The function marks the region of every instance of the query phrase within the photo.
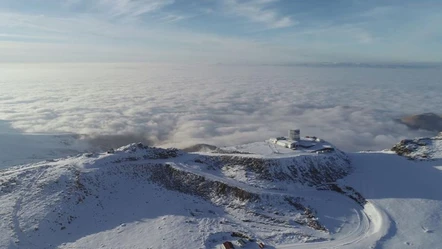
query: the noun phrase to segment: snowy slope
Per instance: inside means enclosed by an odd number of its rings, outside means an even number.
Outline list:
[[[356,168],[354,173],[341,182],[350,185],[359,191],[371,203],[381,209],[386,215],[387,219],[388,231],[377,244],[379,248],[442,248],[442,198],[442,160],[418,161],[411,161],[393,154],[375,152],[371,153],[356,153],[350,154],[351,159]]]
[[[212,154],[186,153],[172,149],[155,149],[137,143],[120,148],[112,153],[88,154],[70,158],[11,168],[0,173],[2,219],[0,224],[2,232],[1,246],[23,248],[82,247],[92,248],[99,247],[129,248],[150,245],[154,248],[175,248],[182,245],[197,246],[201,248],[214,247],[226,239],[232,239],[231,232],[237,232],[269,244],[283,244],[316,240],[328,240],[334,238],[333,232],[345,228],[344,219],[357,221],[357,214],[361,209],[359,204],[338,193],[327,191],[318,191],[309,185],[319,184],[318,176],[310,174],[321,168],[328,169],[323,179],[336,179],[348,173],[349,168],[348,159],[344,154],[322,155],[312,155],[308,166],[305,156],[286,158],[280,162],[227,154]],[[335,210],[322,210],[330,200],[342,200]],[[232,176],[235,168],[243,171],[238,179]],[[267,171],[262,167],[272,167],[273,171]],[[341,220],[329,218],[337,214]],[[295,168],[300,169],[299,173],[294,173]],[[255,163],[252,168],[248,163]],[[137,231],[128,233],[124,230]],[[339,163],[333,166],[330,162]]]
[[[9,168],[0,172],[0,248],[216,248],[225,240],[236,241],[241,236],[264,242],[270,248],[441,248],[442,221],[441,160],[412,161],[388,151],[380,152],[346,154],[338,150],[323,155],[305,151],[274,151],[266,141],[219,150],[188,153],[173,149],[162,149],[133,144],[105,153],[82,154],[78,156]],[[248,242],[246,248],[257,248],[256,242]]]

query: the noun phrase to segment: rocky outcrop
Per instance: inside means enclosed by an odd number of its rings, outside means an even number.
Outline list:
[[[395,152],[400,156],[404,156],[410,159],[418,159],[423,160],[434,159],[438,159],[442,158],[442,151],[441,153],[442,145],[442,133],[439,133],[439,135],[435,137],[427,138],[405,139],[396,144],[391,150]]]
[[[351,168],[350,161],[344,153],[338,151],[335,153],[324,155],[304,155],[293,157],[281,158],[275,159],[251,157],[244,155],[239,156],[233,155],[207,156],[201,157],[197,159],[199,162],[207,164],[216,169],[224,170],[230,168],[234,168],[242,170],[245,172],[251,172],[258,180],[275,182],[276,181],[286,181],[313,186],[320,185],[327,182],[333,182],[344,177],[351,172]]]
[[[421,129],[430,131],[434,131],[438,132],[442,131],[442,115],[440,115],[433,113],[423,113],[425,114],[412,115],[403,117],[397,121],[408,126],[409,128],[414,129]]]
[[[195,144],[197,145],[190,146],[183,149],[183,151],[188,152],[204,152],[213,151],[217,149],[218,149],[218,147],[213,145],[207,144]]]
[[[334,183],[328,183],[317,187],[318,190],[328,190],[336,192],[344,195],[355,201],[357,203],[363,206],[367,203],[367,200],[358,192],[353,188],[349,186],[339,186],[338,184]]]
[[[151,173],[149,178],[154,182],[168,189],[177,191],[188,194],[196,195],[215,202],[222,200],[224,204],[232,202],[236,199],[242,202],[254,201],[259,200],[259,196],[256,194],[248,192],[242,189],[219,181],[215,181],[208,179],[203,176],[177,169],[168,164],[158,164],[151,167]]]

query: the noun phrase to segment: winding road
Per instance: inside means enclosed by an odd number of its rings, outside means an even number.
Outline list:
[[[356,224],[350,232],[345,234],[341,233],[333,234],[334,239],[326,241],[289,244],[276,246],[276,248],[287,249],[307,249],[354,248],[375,248],[376,246],[387,233],[389,229],[391,221],[385,211],[372,202],[367,202],[362,209],[353,209],[353,211],[356,215],[357,219]],[[250,192],[259,193],[265,193],[277,195],[290,195],[290,193],[273,190],[258,188],[233,179],[229,179],[193,168],[186,164],[183,163],[171,164],[181,170],[188,171],[206,177],[211,180],[218,181],[244,189]],[[318,190],[306,190],[297,191],[296,196],[299,197],[311,197],[317,194]]]
[[[386,213],[381,209],[377,207],[372,203],[368,202],[362,211],[354,210],[357,214],[358,218],[358,223],[354,230],[347,234],[341,235],[336,240],[307,243],[299,243],[282,245],[275,247],[282,249],[320,249],[343,248],[375,248],[377,244],[387,232],[390,225],[390,221]]]

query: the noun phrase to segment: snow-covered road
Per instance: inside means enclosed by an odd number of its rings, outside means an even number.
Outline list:
[[[276,248],[299,248],[303,249],[322,248],[402,248],[406,247],[417,248],[442,248],[438,234],[442,234],[442,196],[440,192],[442,179],[442,160],[422,161],[411,161],[391,153],[379,152],[371,153],[356,153],[350,154],[352,163],[356,171],[341,181],[343,185],[352,186],[364,196],[369,202],[361,209],[353,209],[356,214],[357,219],[347,222],[347,228],[336,234],[332,235],[330,241],[324,241],[281,245]],[[198,169],[184,167],[180,165],[181,170],[198,171],[198,173],[217,181],[223,181],[231,185],[235,185],[248,191],[275,194],[286,194],[288,192],[256,188],[225,177],[202,172]],[[296,190],[296,196],[314,198],[319,192],[306,189],[302,191]]]
[[[332,234],[332,239],[328,241],[324,241],[304,243],[287,244],[278,246],[275,248],[287,249],[296,248],[296,249],[345,248],[375,248],[378,241],[387,234],[391,223],[389,217],[382,208],[369,201],[363,208],[351,208],[355,215],[356,219],[347,221],[345,225],[350,226],[345,229],[346,233]],[[209,179],[222,182],[247,190],[248,192],[277,195],[290,195],[287,191],[272,190],[259,188],[231,179],[213,174],[212,172],[205,172],[198,168],[183,163],[173,164],[174,167],[201,175]],[[294,196],[299,197],[307,197],[310,199],[317,199],[324,198],[324,193],[318,191],[314,189],[306,188],[308,189],[297,189]],[[343,209],[348,208],[348,202],[336,203],[342,206]]]
[[[408,248],[442,248],[440,241],[440,234],[442,234],[442,193],[440,192],[442,180],[441,159],[426,161],[414,161],[405,159],[394,154],[373,152],[371,153],[356,153],[350,154],[355,172],[340,182],[353,187],[363,195],[369,202],[360,213],[359,225],[350,233],[331,241],[292,244],[279,246],[276,248],[295,249],[340,248],[395,248],[399,249]]]
[[[438,170],[438,166],[442,164],[442,160],[414,161],[389,153],[371,152],[373,153],[351,153],[350,157],[355,168],[355,172],[342,180],[343,184],[352,186],[371,202],[381,214],[382,222],[377,222],[371,213],[365,209],[366,213],[371,217],[372,222],[384,235],[380,237],[376,243],[376,248],[442,248],[440,241],[440,234],[442,234],[442,195],[441,191],[442,177],[442,171]]]
[[[390,222],[387,215],[380,209],[371,203],[367,203],[365,206],[363,211],[353,209],[358,218],[356,224],[350,232],[346,234],[340,234],[338,238],[330,241],[326,241],[307,243],[298,243],[278,246],[275,248],[288,249],[320,249],[343,248],[374,248],[377,241],[385,235],[389,227]]]

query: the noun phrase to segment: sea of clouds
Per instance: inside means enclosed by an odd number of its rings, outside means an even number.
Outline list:
[[[403,115],[430,112],[440,112],[442,108],[441,94],[442,90],[442,72],[438,69],[349,68],[328,68],[269,66],[181,65],[135,64],[0,64],[0,120],[7,121],[14,130],[30,133],[74,133],[96,146],[104,148],[114,147],[139,141],[153,145],[177,147],[181,148],[199,143],[207,143],[222,146],[263,140],[273,136],[285,135],[289,128],[300,128],[302,135],[317,135],[348,151],[368,150],[389,148],[403,138],[433,135],[429,132],[411,130],[393,120]]]

